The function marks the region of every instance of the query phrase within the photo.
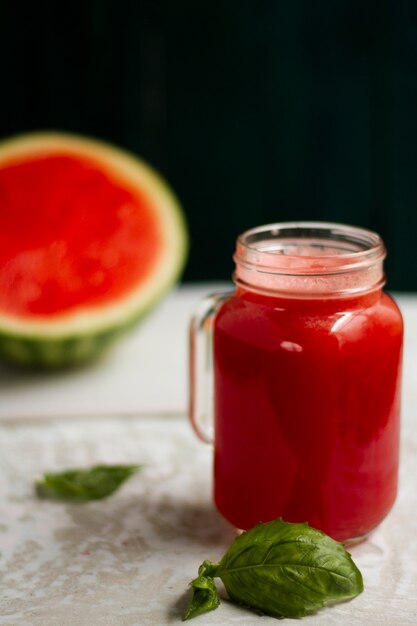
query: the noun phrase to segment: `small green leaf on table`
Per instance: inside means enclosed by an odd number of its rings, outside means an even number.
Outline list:
[[[212,573],[212,565],[209,561],[205,561],[199,568],[198,577],[191,582],[193,593],[192,599],[184,615],[184,620],[189,619],[205,612],[215,609],[219,606],[220,602]]]
[[[106,498],[112,494],[130,477],[140,469],[142,465],[97,465],[91,468],[81,469],[75,469],[54,473],[45,473],[42,480],[35,482],[35,491],[39,498],[63,502],[80,503]]]

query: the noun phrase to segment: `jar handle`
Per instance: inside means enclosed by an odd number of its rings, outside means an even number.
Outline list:
[[[204,442],[213,443],[214,438],[213,415],[214,382],[213,369],[213,328],[216,315],[221,303],[230,296],[231,292],[210,294],[202,300],[191,320],[189,332],[189,417],[193,428],[198,437]]]

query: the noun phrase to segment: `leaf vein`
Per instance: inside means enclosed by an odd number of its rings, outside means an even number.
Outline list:
[[[327,568],[315,565],[311,565],[299,563],[292,563],[266,564],[262,562],[261,564],[244,566],[229,568],[222,568],[218,571],[218,575],[221,577],[222,570],[228,574],[246,570],[251,570],[257,568],[283,568],[292,566],[293,567],[312,569],[323,571],[327,573],[350,581],[351,576],[346,576],[335,571]]]

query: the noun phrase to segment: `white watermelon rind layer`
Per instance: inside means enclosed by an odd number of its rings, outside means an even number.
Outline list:
[[[153,169],[138,158],[122,150],[98,140],[55,132],[39,132],[13,138],[0,142],[0,167],[22,160],[33,152],[37,157],[59,152],[93,159],[99,166],[130,186],[137,187],[151,200],[157,216],[164,243],[161,247],[161,255],[149,276],[125,295],[98,307],[81,306],[69,312],[51,316],[16,317],[0,311],[0,353],[8,359],[23,364],[53,366],[70,365],[88,360],[94,357],[146,314],[152,308],[177,280],[184,266],[188,248],[186,224],[178,201],[168,185]]]

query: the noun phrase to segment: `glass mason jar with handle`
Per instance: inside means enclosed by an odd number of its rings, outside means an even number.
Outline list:
[[[238,238],[235,256],[234,293],[208,296],[191,322],[190,365],[190,418],[199,437],[214,444],[214,499],[219,512],[239,530],[280,517],[289,522],[306,522],[340,541],[359,539],[369,533],[386,516],[396,498],[398,466],[401,368],[403,327],[401,315],[394,301],[382,289],[385,282],[383,263],[386,252],[381,238],[373,232],[347,225],[296,222],[263,226],[249,230]]]

